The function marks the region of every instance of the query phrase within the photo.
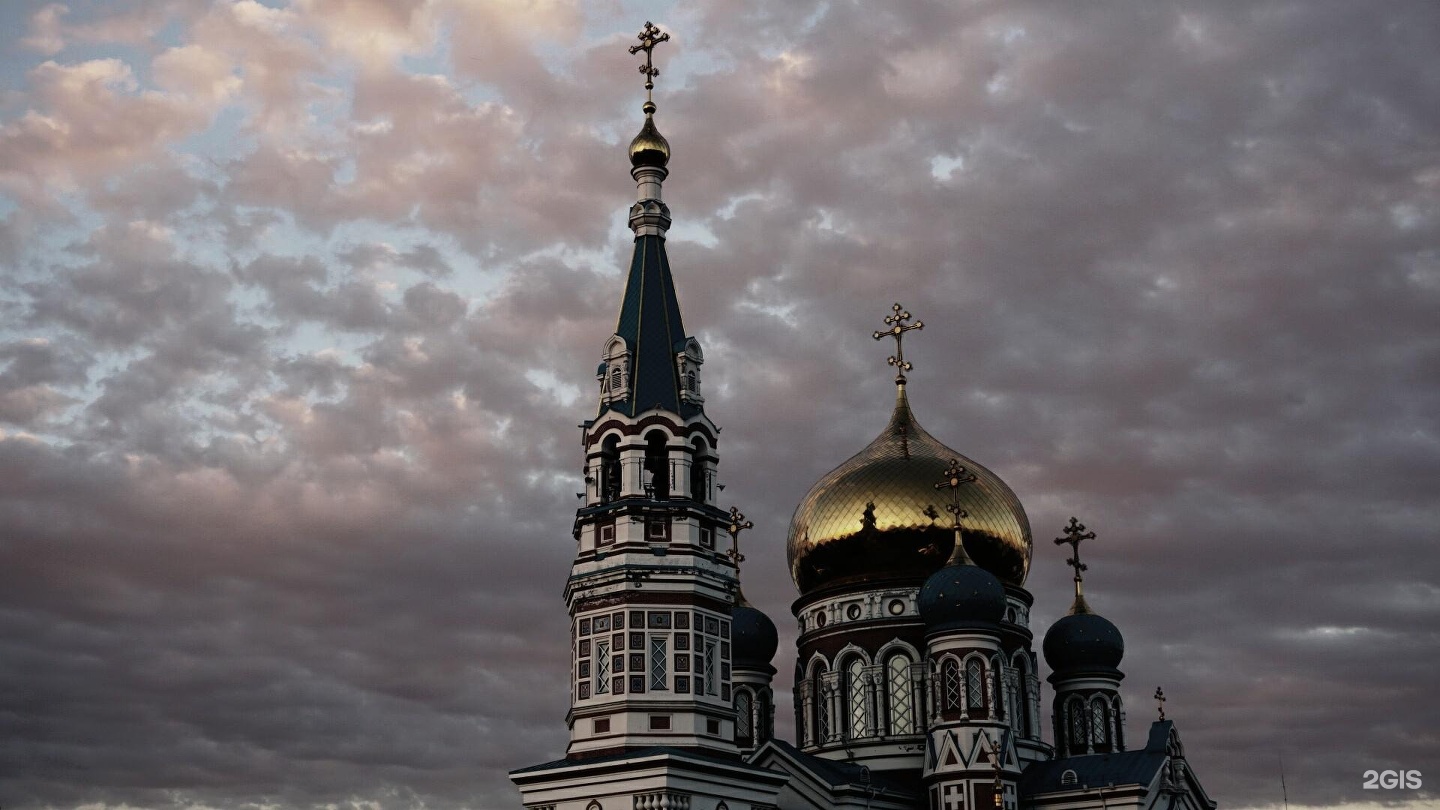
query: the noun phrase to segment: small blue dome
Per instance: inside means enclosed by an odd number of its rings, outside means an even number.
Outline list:
[[[733,657],[737,667],[761,668],[768,667],[778,649],[778,633],[775,625],[767,615],[748,604],[743,603],[733,607],[731,611],[731,636]]]
[[[1046,661],[1057,674],[1067,674],[1091,671],[1109,674],[1117,669],[1124,652],[1123,638],[1117,627],[1104,617],[1088,612],[1079,612],[1062,617],[1049,628],[1043,640],[1043,650]]]
[[[920,592],[918,603],[920,616],[930,630],[976,626],[986,627],[997,624],[1003,617],[1007,602],[1004,587],[996,576],[985,569],[969,564],[951,564],[934,573],[927,579]]]

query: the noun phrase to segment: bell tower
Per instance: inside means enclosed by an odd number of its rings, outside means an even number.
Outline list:
[[[629,212],[634,248],[615,332],[600,347],[598,414],[583,425],[585,496],[573,527],[578,550],[564,594],[572,622],[572,690],[569,755],[581,756],[660,746],[734,754],[735,715],[732,706],[731,607],[737,586],[736,565],[716,543],[729,517],[715,505],[718,429],[705,414],[700,372],[704,359],[699,342],[685,332],[664,242],[671,215],[661,195],[671,148],[654,123],[652,49],[670,37],[649,24],[630,53],[644,53],[647,96],[644,125],[628,149],[638,197]]]

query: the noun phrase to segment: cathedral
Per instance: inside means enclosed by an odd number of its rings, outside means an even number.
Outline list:
[[[740,586],[740,538],[751,525],[737,509],[721,509],[716,485],[720,430],[705,413],[702,346],[685,329],[664,242],[672,218],[661,193],[671,149],[655,123],[653,47],[669,37],[648,23],[630,53],[645,56],[644,124],[628,148],[638,198],[628,213],[635,243],[614,334],[603,340],[597,370],[599,408],[583,426],[585,500],[575,517],[576,556],[563,593],[571,620],[569,742],[564,758],[510,772],[526,810],[1112,810],[1215,810],[1185,758],[1177,728],[1163,716],[1136,735],[1129,734],[1121,691],[1123,636],[1083,597],[1080,548],[1095,535],[1073,517],[1056,543],[1068,547],[1075,585],[1070,612],[1046,629],[1041,646],[1049,674],[1052,727],[1042,723],[1043,690],[1025,583],[1032,556],[1032,533],[1022,503],[998,476],[930,435],[918,422],[907,395],[903,337],[924,325],[897,303],[873,338],[894,341],[895,399],[892,415],[871,443],[815,483],[795,511],[788,531],[787,560],[799,596],[791,606],[799,631],[793,660],[795,742],[774,736],[777,626],[746,599]]]

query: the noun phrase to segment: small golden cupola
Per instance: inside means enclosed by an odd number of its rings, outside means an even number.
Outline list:
[[[652,52],[655,45],[669,40],[669,33],[664,33],[647,20],[645,28],[640,35],[641,43],[630,48],[631,55],[643,51],[646,56],[646,64],[639,66],[639,70],[646,78],[647,98],[642,108],[646,118],[642,127],[629,146],[629,155],[632,166],[638,168],[644,166],[664,168],[670,157],[670,147],[668,142],[655,126],[654,117],[657,107],[653,101],[654,78],[660,74],[653,64]]]

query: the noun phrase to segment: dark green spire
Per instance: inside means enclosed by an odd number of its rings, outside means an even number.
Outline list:
[[[665,248],[665,238],[659,235],[639,235],[636,239],[616,332],[626,342],[631,358],[628,398],[601,406],[632,416],[657,407],[687,417],[699,411],[700,407],[684,400],[681,395],[682,385],[677,355],[685,350],[687,339]]]

